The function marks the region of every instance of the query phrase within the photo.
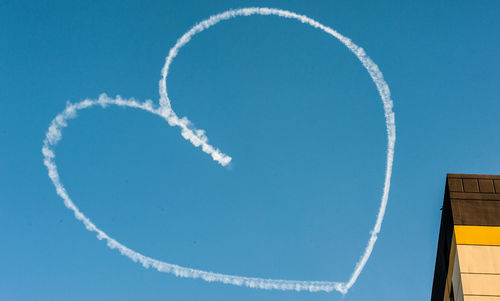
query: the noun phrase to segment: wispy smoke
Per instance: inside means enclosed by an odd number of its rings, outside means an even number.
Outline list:
[[[42,151],[49,176],[55,186],[57,193],[64,201],[65,206],[73,211],[76,218],[82,222],[88,230],[96,233],[98,239],[105,240],[111,249],[115,249],[135,262],[139,262],[146,268],[152,267],[161,272],[170,273],[179,277],[194,278],[199,278],[209,282],[218,282],[254,288],[318,292],[323,291],[329,292],[335,290],[345,294],[353,286],[367,262],[371,254],[383,221],[388,199],[393,162],[395,139],[395,117],[392,109],[393,105],[390,95],[390,90],[378,67],[366,54],[363,49],[334,30],[306,16],[284,10],[268,8],[243,8],[224,12],[210,17],[194,26],[180,38],[170,51],[162,71],[162,78],[159,84],[160,99],[159,106],[153,105],[151,101],[139,102],[133,99],[111,98],[103,94],[96,100],[87,99],[78,103],[67,105],[66,109],[52,120],[43,143]],[[269,279],[229,275],[193,269],[161,261],[148,257],[128,248],[103,232],[84,215],[72,201],[60,180],[55,161],[55,147],[62,137],[62,129],[67,126],[67,120],[75,118],[78,111],[91,107],[113,105],[140,109],[162,117],[172,126],[180,127],[182,136],[196,147],[200,146],[202,150],[224,167],[231,162],[232,158],[209,144],[204,131],[196,128],[186,117],[179,118],[173,110],[168,96],[166,81],[171,63],[177,55],[180,49],[188,43],[194,35],[198,34],[220,22],[240,16],[249,16],[251,15],[272,15],[296,20],[321,30],[339,40],[358,58],[369,73],[379,92],[384,107],[388,141],[387,152],[387,160],[384,187],[376,222],[372,230],[366,247],[355,267],[349,279],[345,282],[317,281],[304,281]]]

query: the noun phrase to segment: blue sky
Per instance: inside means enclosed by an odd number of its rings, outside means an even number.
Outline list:
[[[498,173],[498,102],[500,5],[489,0],[471,3],[330,1],[307,3],[302,1],[134,2],[11,2],[0,3],[0,80],[0,136],[4,143],[0,153],[0,226],[3,230],[0,300],[294,300],[422,300],[430,297],[445,173]],[[145,269],[107,247],[77,221],[56,194],[42,163],[41,145],[49,123],[69,101],[75,102],[104,93],[158,101],[158,82],[166,54],[179,36],[200,20],[227,9],[249,6],[276,7],[307,15],[339,31],[364,49],[381,69],[391,89],[395,105],[398,136],[391,193],[382,232],[366,268],[349,294],[264,291],[183,279]],[[207,131],[210,142],[233,157],[232,168],[223,168],[186,141],[160,118],[140,111],[113,107],[85,110],[71,121],[57,150],[57,160],[62,181],[78,207],[108,234],[143,254],[177,264],[217,272],[269,278],[346,281],[367,242],[382,192],[386,141],[382,104],[373,83],[357,59],[342,44],[321,32],[296,22],[272,17],[255,16],[227,21],[195,37],[177,56],[168,79],[169,95],[176,111]]]

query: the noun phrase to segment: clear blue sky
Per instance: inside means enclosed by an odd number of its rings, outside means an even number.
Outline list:
[[[0,5],[0,141],[0,227],[1,231],[0,300],[427,300],[430,296],[445,177],[446,173],[500,173],[499,141],[500,3],[493,1],[456,2],[344,1],[232,1],[119,1],[105,2],[3,1]],[[145,269],[108,248],[77,221],[56,194],[42,163],[41,144],[50,121],[67,104],[103,94],[158,100],[158,81],[165,56],[178,37],[200,20],[227,9],[249,6],[277,7],[307,15],[339,31],[364,48],[381,69],[391,89],[394,100],[398,135],[391,193],[382,232],[368,264],[349,294],[303,293],[256,290],[181,278]],[[359,62],[342,44],[321,32],[301,24],[272,17],[255,16],[227,21],[195,37],[173,63],[168,82],[169,94],[176,112],[206,130],[211,142],[233,157],[232,168],[223,168],[186,141],[162,120],[144,112],[117,108],[86,110],[70,123],[57,150],[61,178],[77,205],[101,228],[126,245],[146,255],[185,266],[226,273],[269,278],[346,281],[366,243],[378,208],[384,176],[386,139],[382,105],[373,83]]]

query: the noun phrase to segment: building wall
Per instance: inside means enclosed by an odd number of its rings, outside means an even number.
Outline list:
[[[500,301],[500,227],[476,226],[455,226],[455,235],[457,243],[457,261],[460,269],[461,281],[465,301],[493,300]]]
[[[432,295],[431,301],[500,301],[500,176],[480,175],[448,174],[447,178],[436,262]]]

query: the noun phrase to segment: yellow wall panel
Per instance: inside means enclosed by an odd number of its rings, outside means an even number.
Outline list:
[[[471,295],[494,296],[500,296],[500,275],[490,274],[468,274],[462,273],[462,284],[464,295]]]
[[[457,251],[460,267],[461,273],[481,273],[500,274],[500,246],[489,246],[467,245],[457,245]]]
[[[455,232],[455,236],[457,245],[483,245],[500,246],[500,227],[490,226],[473,226],[455,225],[454,228]]]

